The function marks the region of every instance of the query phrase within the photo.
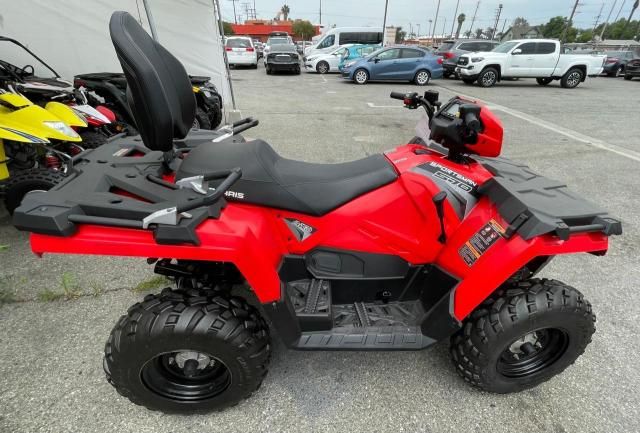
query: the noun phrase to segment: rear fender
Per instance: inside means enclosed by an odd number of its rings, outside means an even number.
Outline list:
[[[120,256],[130,256],[225,262],[234,264],[242,274],[255,293],[260,302],[265,303],[279,300],[281,293],[280,281],[277,271],[282,258],[286,253],[284,245],[276,235],[270,210],[229,203],[222,212],[219,219],[207,219],[195,230],[201,245],[163,245],[156,243],[152,231],[101,226],[81,225],[73,236],[61,237],[37,234],[31,234],[31,245],[33,252],[39,255],[46,253],[88,254]]]
[[[586,252],[603,255],[608,250],[608,237],[601,233],[589,233],[573,234],[568,240],[564,241],[554,236],[546,235],[526,240],[516,234],[507,239],[503,233],[507,225],[488,202],[484,197],[473,211],[450,237],[436,261],[437,265],[459,279],[460,283],[455,287],[453,314],[460,321],[466,317],[501,285],[519,270],[537,257]],[[494,239],[489,242],[491,246],[475,248],[474,235],[477,240],[481,233],[486,240],[495,233]],[[469,243],[474,255],[469,256]]]

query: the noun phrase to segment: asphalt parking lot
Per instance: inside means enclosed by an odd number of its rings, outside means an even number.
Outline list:
[[[44,256],[41,260],[30,253],[27,235],[14,229],[5,210],[0,208],[0,352],[0,432],[17,432],[308,432],[629,432],[640,431],[640,358],[636,352],[640,323],[640,203],[638,199],[640,158],[640,125],[637,108],[640,101],[640,80],[593,78],[572,90],[561,89],[557,82],[543,88],[530,79],[503,83],[488,90],[451,80],[436,80],[426,88],[438,90],[443,101],[457,93],[480,98],[496,110],[505,124],[504,156],[523,161],[544,175],[566,181],[575,191],[604,206],[623,221],[624,236],[612,238],[610,253],[605,258],[585,255],[558,258],[543,271],[543,276],[560,279],[580,289],[592,303],[598,316],[597,331],[584,356],[560,376],[532,390],[513,395],[495,395],[474,391],[458,378],[449,361],[446,342],[422,352],[289,352],[276,338],[270,371],[261,389],[251,399],[221,413],[202,416],[168,416],[138,407],[118,395],[103,377],[102,360],[103,345],[115,320],[156,283],[145,260],[103,257]],[[259,117],[261,124],[245,135],[266,139],[284,156],[311,161],[340,162],[387,150],[410,139],[421,112],[402,109],[400,101],[388,99],[389,91],[424,91],[409,83],[353,85],[334,75],[266,75],[262,65],[258,70],[244,69],[231,71],[238,104],[243,114]],[[65,293],[72,300],[51,299]]]

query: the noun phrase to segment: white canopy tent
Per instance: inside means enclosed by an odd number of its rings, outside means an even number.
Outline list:
[[[0,12],[0,35],[17,39],[49,64],[64,78],[72,80],[74,75],[93,72],[120,72],[121,68],[110,40],[108,25],[112,12],[122,10],[129,12],[151,33],[148,16],[152,17],[158,40],[183,63],[189,74],[209,76],[222,95],[227,113],[232,107],[232,90],[228,79],[229,75],[224,58],[224,49],[213,0],[3,0]]]

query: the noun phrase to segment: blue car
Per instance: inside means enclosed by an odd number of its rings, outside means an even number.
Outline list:
[[[437,79],[443,77],[442,57],[436,56],[426,49],[414,46],[393,46],[383,48],[364,58],[355,60],[345,64],[342,71],[342,77],[358,84],[366,84],[369,80],[394,81],[409,81],[421,86],[428,84],[431,79]]]
[[[349,46],[347,50],[343,55],[337,68],[342,72],[344,65],[349,62],[369,55],[381,48],[381,44],[371,45],[358,44],[358,45]]]

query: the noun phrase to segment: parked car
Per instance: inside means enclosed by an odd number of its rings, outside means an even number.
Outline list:
[[[536,78],[539,85],[547,85],[554,80],[560,80],[562,88],[575,88],[589,76],[597,76],[602,72],[605,56],[601,55],[571,55],[561,54],[562,46],[558,40],[544,39],[524,39],[504,42],[489,52],[481,52],[465,54],[460,57],[456,68],[456,72],[466,84],[472,84],[477,81],[481,87],[492,87],[500,80],[508,78]]]
[[[461,39],[454,40],[445,40],[438,48],[435,52],[435,54],[443,57],[443,75],[445,79],[455,74],[455,69],[460,55],[472,52],[487,52],[499,45],[499,42],[487,40]]]
[[[338,65],[338,69],[342,72],[345,64],[349,62],[369,55],[381,48],[381,44],[371,45],[365,45],[359,44],[357,45],[349,46],[345,54],[343,54]]]
[[[348,45],[339,47],[328,53],[319,53],[304,57],[303,60],[305,70],[309,72],[317,72],[321,74],[332,72],[340,72],[338,67],[343,56],[348,53],[348,49],[353,45]]]
[[[254,46],[252,39],[248,37],[234,37],[236,36],[226,38],[225,47],[229,65],[233,66],[244,65],[248,65],[256,69],[258,65],[258,54]]]
[[[628,61],[627,66],[626,64],[624,78],[626,80],[630,80],[635,77],[640,77],[640,58],[635,58],[635,59]]]
[[[630,60],[634,59],[635,55],[633,51],[609,51],[604,53],[606,57],[603,74],[604,73],[611,77],[617,77],[624,74],[626,65]]]
[[[383,33],[381,28],[367,27],[342,27],[331,29],[320,38],[317,43],[305,49],[305,55],[310,56],[314,54],[325,53],[332,51],[342,45],[349,44],[381,44],[383,41]]]
[[[294,45],[293,39],[284,32],[283,31],[284,35],[280,35],[277,33],[269,37],[266,42],[264,47],[263,54],[265,57],[269,53],[273,45]]]
[[[409,81],[421,86],[428,84],[431,79],[441,78],[443,73],[442,64],[442,57],[435,56],[426,49],[410,46],[393,46],[383,48],[364,58],[345,63],[341,76],[358,84],[365,84],[371,80],[380,80]]]
[[[269,53],[265,55],[265,70],[268,75],[272,74],[273,72],[284,71],[294,72],[296,74],[300,74],[301,70],[300,63],[300,57],[294,44],[283,44],[279,45],[272,45]]]

